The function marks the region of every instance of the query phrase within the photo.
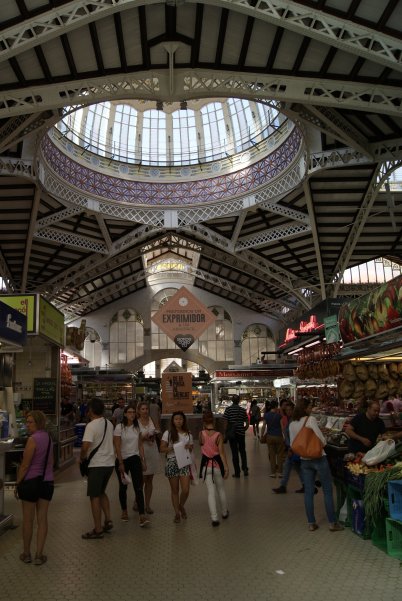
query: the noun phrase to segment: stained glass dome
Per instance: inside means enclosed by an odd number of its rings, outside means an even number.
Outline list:
[[[56,128],[69,140],[84,149],[112,160],[147,166],[175,166],[200,164],[228,158],[257,145],[271,136],[286,118],[279,111],[275,103],[264,103],[235,98],[227,99],[200,100],[177,103],[157,103],[146,101],[105,102],[76,109],[70,106]]]

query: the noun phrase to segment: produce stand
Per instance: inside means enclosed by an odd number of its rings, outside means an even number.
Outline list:
[[[371,539],[373,544],[393,557],[402,559],[402,442],[396,445],[395,452],[387,459],[385,463],[370,467],[361,462],[362,457],[358,457],[353,461],[344,461],[348,458],[347,449],[329,444],[326,449],[336,491],[336,509],[339,520],[347,527],[364,539]]]

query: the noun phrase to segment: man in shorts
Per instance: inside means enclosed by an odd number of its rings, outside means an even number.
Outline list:
[[[94,529],[81,535],[83,539],[98,539],[103,538],[105,532],[110,531],[113,527],[110,515],[110,503],[105,491],[115,464],[115,455],[113,443],[113,427],[111,422],[103,417],[104,405],[102,399],[94,398],[89,403],[88,415],[90,420],[85,429],[83,437],[80,458],[80,462],[90,456],[92,451],[97,450],[90,460],[88,472],[87,494],[90,498],[91,507],[94,523]],[[102,512],[104,516],[104,523],[102,526]]]

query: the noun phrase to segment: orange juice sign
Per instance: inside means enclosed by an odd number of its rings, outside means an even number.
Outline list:
[[[187,372],[174,373],[164,372],[162,375],[162,400],[164,413],[171,413],[175,411],[182,411],[186,413],[193,413],[192,392],[192,374]]]
[[[162,306],[152,319],[167,336],[172,339],[181,350],[186,351],[194,342],[215,320],[215,315],[183,286],[166,304]]]

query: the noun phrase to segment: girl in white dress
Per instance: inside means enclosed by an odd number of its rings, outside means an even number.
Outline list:
[[[137,414],[143,445],[145,458],[147,469],[143,473],[144,487],[145,509],[146,513],[153,514],[154,512],[151,508],[150,504],[153,488],[153,475],[159,471],[160,461],[159,451],[157,446],[156,437],[160,432],[159,424],[155,424],[149,415],[149,403],[144,401],[137,404]]]

